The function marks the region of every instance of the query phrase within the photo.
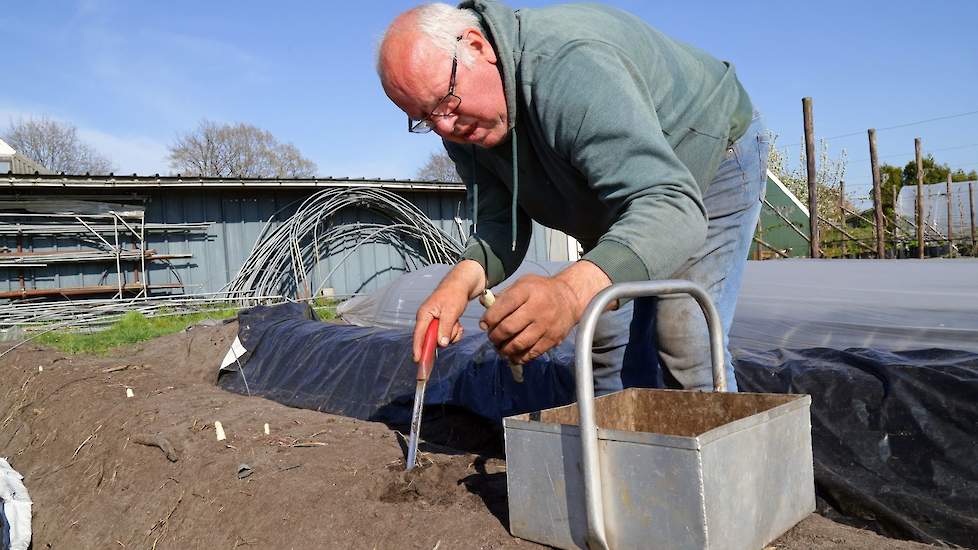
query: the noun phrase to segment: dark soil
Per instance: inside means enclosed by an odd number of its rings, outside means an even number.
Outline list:
[[[385,425],[283,406],[267,400],[227,393],[215,386],[217,368],[237,330],[236,322],[214,327],[201,327],[120,350],[107,357],[71,356],[27,343],[0,360],[0,451],[22,475],[34,502],[33,549],[140,548],[170,549],[213,548],[419,548],[532,548],[540,546],[509,536],[504,460],[432,446],[422,448],[420,468],[404,473],[403,439]],[[778,549],[915,549],[929,546],[887,539],[813,515],[771,545]],[[214,421],[221,421],[228,439],[216,441]]]

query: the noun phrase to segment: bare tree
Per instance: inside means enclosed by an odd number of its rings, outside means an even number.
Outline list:
[[[169,148],[169,162],[172,169],[181,173],[213,177],[313,177],[317,170],[315,163],[303,157],[297,148],[290,143],[279,143],[270,132],[248,124],[220,124],[204,119],[196,130],[179,137]]]
[[[445,182],[462,182],[461,178],[455,167],[455,163],[445,152],[440,153],[432,153],[427,162],[417,173],[417,178],[425,180]]]
[[[51,171],[72,174],[90,173],[95,174],[105,174],[115,171],[112,162],[98,152],[91,146],[81,141],[77,134],[77,128],[71,124],[50,119],[46,115],[39,118],[18,119],[16,123],[12,121],[3,138],[14,150]]]

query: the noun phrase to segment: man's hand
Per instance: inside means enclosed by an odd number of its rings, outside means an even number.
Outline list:
[[[455,266],[444,278],[436,289],[419,308],[416,315],[416,324],[414,329],[412,350],[414,362],[419,362],[424,335],[432,318],[439,318],[438,345],[444,347],[459,340],[464,332],[458,321],[469,300],[479,294],[485,285],[485,275],[481,265],[471,260],[464,260]]]
[[[496,346],[499,352],[513,362],[523,364],[537,357],[561,342],[580,318],[587,305],[595,294],[612,283],[602,270],[590,262],[580,261],[554,277],[530,275],[521,278],[498,297],[494,305],[487,310],[479,325],[489,333],[489,338]]]

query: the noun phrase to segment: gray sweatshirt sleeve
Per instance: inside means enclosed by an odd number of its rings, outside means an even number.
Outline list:
[[[599,196],[600,208],[611,209],[613,221],[595,245],[584,257],[599,266],[613,282],[668,278],[706,239],[707,218],[699,187],[693,175],[677,156],[662,130],[649,86],[630,62],[627,54],[606,43],[594,41],[577,41],[555,53],[536,86],[541,92],[535,99],[542,126],[553,136],[556,151],[579,171]]]
[[[487,289],[496,286],[516,270],[526,255],[532,231],[532,222],[527,214],[517,206],[517,220],[511,220],[512,193],[488,167],[479,161],[479,157],[487,153],[472,146],[464,146],[445,141],[444,145],[466,185],[468,205],[473,206],[473,230],[468,239],[461,259],[473,259],[483,266],[487,279]],[[515,251],[512,245],[512,222],[517,224],[517,240]],[[473,163],[473,152],[477,160]]]

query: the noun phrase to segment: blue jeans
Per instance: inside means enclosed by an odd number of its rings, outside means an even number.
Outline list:
[[[595,366],[595,391],[602,394],[628,387],[666,387],[709,391],[713,386],[709,339],[706,323],[700,308],[693,299],[686,297],[664,298],[640,298],[617,311],[603,315],[597,326],[592,352]],[[734,367],[728,347],[728,338],[744,269],[766,189],[769,139],[760,116],[756,111],[747,132],[730,147],[703,199],[709,220],[706,240],[695,254],[688,259],[671,277],[696,282],[707,290],[714,302],[722,322],[725,363],[728,391],[737,391]]]

